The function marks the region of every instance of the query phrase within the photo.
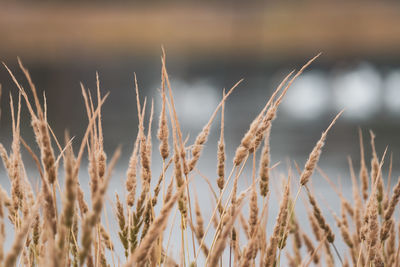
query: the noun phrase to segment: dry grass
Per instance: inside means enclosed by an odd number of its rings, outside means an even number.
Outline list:
[[[126,170],[125,191],[117,194],[114,202],[105,194],[120,153],[120,148],[108,159],[103,147],[103,133],[101,119],[101,108],[107,95],[101,96],[98,75],[96,98],[81,85],[89,123],[76,155],[72,148],[73,139],[66,133],[64,148],[53,134],[47,120],[46,101],[42,104],[28,71],[20,63],[20,67],[28,81],[33,100],[9,70],[19,92],[18,104],[10,97],[12,120],[12,143],[10,152],[0,143],[0,154],[11,183],[9,193],[0,186],[0,266],[197,266],[278,266],[284,263],[293,266],[325,265],[332,266],[339,263],[345,266],[400,266],[399,228],[395,211],[400,199],[400,179],[396,184],[391,194],[390,185],[385,188],[382,170],[385,154],[380,159],[375,149],[375,135],[371,132],[371,172],[366,165],[362,137],[360,130],[361,155],[360,174],[356,176],[352,162],[349,157],[350,175],[353,185],[352,200],[347,199],[317,166],[328,133],[342,113],[333,119],[312,150],[303,170],[298,169],[298,176],[292,174],[290,166],[287,177],[280,175],[283,184],[276,220],[269,219],[268,210],[275,203],[270,200],[270,181],[273,176],[269,145],[272,123],[276,116],[278,107],[290,86],[295,80],[318,56],[309,61],[290,79],[292,72],[284,79],[265,106],[252,122],[236,150],[232,169],[226,172],[226,160],[224,136],[224,109],[226,100],[240,82],[236,84],[227,92],[192,145],[188,146],[182,135],[163,54],[162,60],[161,87],[162,107],[158,125],[159,154],[152,156],[152,122],[154,106],[152,102],[149,121],[145,123],[146,99],[141,103],[137,81],[136,88],[139,124],[137,137],[133,141],[133,150]],[[193,198],[191,182],[200,171],[196,167],[208,137],[213,121],[221,109],[220,135],[216,158],[216,177],[212,179],[202,176],[208,184],[216,206],[208,220],[197,198]],[[321,203],[310,188],[313,173],[316,169],[327,179],[338,196],[342,209],[339,216],[333,213],[337,225],[330,225]],[[22,137],[20,131],[21,107],[27,105],[40,154],[36,155]],[[40,189],[30,182],[31,173],[26,173],[21,153],[21,142],[36,163],[40,179]],[[305,222],[297,220],[295,206],[302,191],[307,197],[305,203],[313,235],[309,235]],[[252,185],[238,193],[238,182],[248,161],[252,163]],[[86,192],[82,189],[78,174],[84,167],[80,161],[87,154],[90,191]],[[159,156],[163,163],[155,181],[151,158]],[[173,245],[181,257],[171,257],[171,233],[180,237],[180,243]],[[108,217],[104,208],[108,199],[114,208],[115,213]],[[4,251],[6,237],[14,240],[8,251]],[[338,250],[335,244],[341,238],[346,249]],[[271,235],[266,234],[268,221],[273,228]],[[14,232],[5,231],[5,224],[11,224]],[[63,187],[59,182],[60,176],[65,178]],[[118,226],[110,229],[110,221]],[[262,143],[263,147],[257,156],[257,150]],[[61,161],[65,171],[58,169]]]

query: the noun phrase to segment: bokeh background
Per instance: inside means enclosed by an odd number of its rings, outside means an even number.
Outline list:
[[[289,71],[299,67],[318,52],[324,53],[293,86],[282,106],[272,134],[272,149],[278,157],[305,156],[331,117],[341,109],[346,108],[345,114],[330,135],[326,154],[340,157],[329,159],[340,164],[346,160],[342,155],[351,154],[357,158],[357,126],[376,131],[380,153],[388,143],[393,150],[399,145],[400,91],[400,4],[396,1],[285,1],[281,2],[255,1],[211,1],[200,3],[193,1],[152,1],[148,3],[140,1],[87,2],[69,1],[3,1],[0,5],[0,58],[21,78],[16,59],[18,55],[30,71],[39,90],[46,92],[50,123],[60,136],[67,127],[77,138],[85,128],[86,120],[79,82],[83,82],[88,88],[95,89],[95,72],[99,71],[103,93],[110,90],[111,94],[104,108],[104,122],[106,143],[109,150],[120,144],[131,145],[137,129],[133,85],[133,72],[137,74],[142,95],[159,101],[161,44],[165,47],[167,54],[167,65],[174,88],[181,120],[186,133],[194,137],[206,121],[219,100],[223,88],[228,88],[241,78],[246,79],[229,100],[227,106],[227,141],[230,147],[235,146],[251,120],[260,110],[272,91]],[[17,93],[7,72],[3,66],[0,70],[0,81],[3,86],[1,138],[7,140],[9,125],[8,92]]]
[[[336,113],[345,108],[345,113],[330,133],[319,164],[336,182],[339,177],[344,189],[349,182],[346,156],[351,155],[357,167],[359,159],[358,126],[363,130],[368,160],[370,151],[368,129],[373,130],[377,137],[377,150],[380,157],[388,144],[389,154],[393,152],[394,174],[399,172],[400,123],[400,3],[396,1],[138,1],[4,1],[0,2],[0,59],[8,65],[22,82],[26,84],[17,65],[17,55],[29,70],[40,92],[46,91],[49,123],[60,138],[67,127],[78,143],[87,125],[87,121],[79,81],[90,89],[95,90],[95,72],[99,71],[102,93],[111,92],[103,110],[103,121],[106,150],[110,155],[117,145],[123,145],[123,154],[115,183],[122,186],[126,164],[137,132],[137,118],[134,92],[133,73],[137,74],[142,98],[154,99],[158,117],[160,98],[161,45],[165,47],[167,54],[167,65],[184,134],[194,138],[206,122],[221,98],[223,88],[229,88],[240,79],[245,79],[228,100],[226,108],[226,140],[229,163],[243,134],[281,80],[293,69],[297,69],[320,51],[323,55],[296,81],[283,102],[272,128],[271,143],[272,162],[282,162],[281,167],[285,171],[287,159],[303,165],[314,144]],[[17,96],[17,90],[5,68],[0,67],[0,82],[3,86],[1,104],[0,141],[7,145],[11,135],[8,93]],[[216,141],[219,129],[219,117],[217,118],[199,166],[209,178],[215,176],[216,154]],[[23,138],[34,143],[26,111],[23,110]],[[324,191],[327,199],[335,194],[317,174],[313,183]],[[155,173],[159,172],[160,159],[154,157]],[[248,184],[251,178],[246,173],[242,184]],[[2,185],[8,184],[4,175],[1,180]],[[203,181],[199,188],[208,188]]]

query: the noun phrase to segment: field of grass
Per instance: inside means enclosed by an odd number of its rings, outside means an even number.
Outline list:
[[[163,53],[160,92],[162,101],[161,114],[154,114],[153,102],[142,96],[136,82],[138,133],[132,141],[132,151],[124,179],[124,191],[110,197],[107,193],[120,152],[120,147],[108,156],[103,147],[102,106],[108,95],[102,93],[100,81],[97,75],[97,90],[92,92],[81,85],[87,113],[88,126],[79,143],[66,132],[64,137],[55,136],[47,120],[46,98],[39,96],[28,70],[19,62],[30,89],[24,88],[5,64],[19,92],[18,100],[10,96],[12,123],[12,144],[9,150],[0,144],[0,154],[12,188],[8,191],[0,186],[0,266],[257,266],[400,266],[400,225],[395,211],[400,198],[400,178],[391,189],[391,171],[392,159],[385,154],[378,156],[375,150],[375,135],[370,131],[371,156],[369,165],[365,156],[362,134],[360,129],[361,164],[356,168],[349,157],[350,177],[352,184],[352,195],[349,199],[318,167],[318,161],[329,133],[343,111],[331,118],[309,155],[304,167],[289,163],[287,171],[276,176],[273,170],[280,162],[271,163],[270,138],[271,128],[279,106],[293,81],[320,56],[311,59],[298,71],[293,71],[286,76],[245,132],[233,158],[228,158],[225,152],[224,114],[226,101],[237,86],[241,86],[241,80],[221,94],[222,98],[209,120],[192,144],[188,144],[180,125],[173,94]],[[207,141],[211,126],[216,123],[217,117],[221,119],[219,125],[220,133],[215,160],[215,177],[202,177],[197,164]],[[311,185],[314,171],[318,171],[329,181],[341,207],[336,213],[318,199]],[[214,205],[203,211],[192,183],[195,178],[207,180]],[[40,153],[36,154],[32,144],[27,144],[20,129],[22,108],[28,109],[32,128]],[[35,162],[40,180],[39,186],[32,181],[33,174],[26,171],[21,150],[26,150]],[[246,166],[252,170],[252,184],[241,192],[238,186]],[[389,172],[386,187],[381,166],[389,160]],[[304,204],[307,220],[298,220],[297,208]],[[157,170],[151,165],[155,156],[162,159],[162,168]],[[276,218],[269,216],[269,209],[279,206]],[[272,177],[279,179],[280,188],[271,186]],[[111,202],[113,213],[106,214],[104,206]],[[271,200],[271,191],[280,196],[279,203]],[[330,212],[337,224],[330,224],[326,218]],[[152,154],[153,145],[159,146],[159,153]],[[338,249],[338,240],[346,245],[343,249]],[[5,246],[5,239],[12,239],[10,247]],[[233,168],[226,168],[228,161],[233,161]],[[90,190],[83,190],[84,183],[89,183]],[[81,178],[87,171],[90,181]],[[88,167],[81,163],[86,156]]]

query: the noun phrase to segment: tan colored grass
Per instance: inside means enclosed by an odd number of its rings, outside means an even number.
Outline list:
[[[320,228],[324,231],[324,235],[326,235],[328,243],[333,243],[335,239],[335,236],[331,228],[326,222],[326,220],[322,213],[322,212],[315,198],[310,191],[307,191],[308,195],[309,202],[312,207],[313,214]]]
[[[332,127],[343,112],[345,110],[343,110],[338,114],[336,116],[326,130],[322,133],[321,137],[315,146],[310,154],[303,171],[300,177],[300,183],[302,186],[306,185],[309,180],[311,177],[318,162],[320,156],[322,152],[321,150],[324,145],[324,144],[327,134]]]
[[[224,128],[225,108],[225,102],[222,103],[221,114],[221,119],[220,134],[220,138],[218,142],[217,163],[217,173],[218,175],[217,184],[220,191],[223,189],[225,182],[225,162],[226,158],[225,151],[224,132]],[[225,97],[225,89],[223,92],[223,97]]]
[[[230,93],[240,82],[225,94],[208,121],[191,146],[187,145],[182,136],[183,130],[179,122],[172,91],[163,53],[161,77],[161,108],[158,125],[159,153],[152,155],[152,121],[155,109],[152,101],[149,118],[145,123],[146,98],[140,101],[138,83],[135,75],[138,122],[138,130],[128,162],[124,191],[116,193],[116,199],[111,199],[105,194],[120,151],[118,149],[109,162],[105,151],[101,108],[108,94],[101,96],[99,76],[96,72],[96,95],[81,85],[88,120],[88,124],[75,156],[72,148],[79,139],[66,136],[64,149],[59,143],[47,120],[46,96],[40,97],[27,70],[20,63],[20,67],[28,82],[31,91],[27,93],[12,72],[7,68],[19,92],[18,102],[10,96],[12,134],[11,149],[0,143],[0,155],[11,186],[8,192],[0,186],[0,266],[120,266],[198,266],[203,262],[208,266],[254,266],[259,263],[263,266],[308,266],[313,263],[322,266],[334,266],[340,262],[345,266],[397,266],[400,262],[400,249],[397,207],[400,199],[400,177],[391,193],[390,177],[386,189],[383,180],[385,172],[384,160],[386,150],[380,160],[375,145],[375,137],[371,131],[371,174],[367,169],[361,131],[360,136],[361,166],[354,166],[349,156],[349,178],[352,182],[352,198],[346,195],[317,165],[328,133],[342,112],[335,117],[312,150],[303,170],[299,170],[299,181],[291,172],[291,166],[288,162],[289,179],[276,178],[270,170],[279,164],[271,165],[270,134],[277,110],[291,84],[316,57],[310,60],[292,77],[293,71],[285,78],[250,125],[233,157],[233,166],[228,176],[225,172],[229,148],[225,144],[225,104]],[[331,226],[328,218],[323,215],[330,207],[321,203],[309,189],[311,177],[316,168],[336,194],[341,206],[340,212],[331,211],[338,227]],[[210,146],[216,146],[216,177],[208,177],[200,168],[201,155],[210,133],[212,123],[221,108],[221,121],[219,140]],[[25,132],[21,132],[21,124],[25,122],[22,111],[27,106],[39,152],[24,140]],[[303,187],[308,198],[307,213],[312,229],[301,220],[295,205]],[[208,187],[195,187],[201,195],[201,203],[196,197],[192,212],[193,185],[188,183],[199,176],[206,181]],[[276,221],[268,219],[268,209],[277,202],[269,200],[275,193],[282,197]],[[21,144],[32,158],[37,170],[26,172]],[[169,215],[176,203],[181,214],[178,230],[174,228],[175,220],[169,221]],[[90,194],[84,191],[83,179],[79,179],[83,168],[90,174]],[[299,191],[294,200],[290,194],[290,178],[295,180]],[[109,201],[114,211],[110,217],[102,212]],[[163,236],[169,222],[169,236],[177,235],[173,242]],[[241,185],[251,180],[251,186],[237,195]],[[347,246],[338,251],[335,244],[340,238]],[[272,185],[283,180],[285,184],[283,192]],[[160,157],[163,167],[155,166],[155,157]],[[6,246],[6,237],[14,241],[9,250]],[[202,202],[208,194],[212,197],[210,204]],[[60,162],[64,164],[64,172],[57,173]],[[35,176],[41,177],[38,185],[31,182]],[[252,176],[246,181],[246,171],[252,169]],[[86,155],[89,165],[80,164]],[[250,195],[248,205],[244,205],[246,194]],[[391,159],[388,176],[391,176],[393,162]],[[252,155],[252,166],[248,166],[249,155]],[[360,168],[360,176],[355,176],[355,169]],[[264,140],[261,153],[256,152]],[[159,180],[152,181],[153,172]],[[6,230],[9,223],[14,231]],[[57,146],[57,151],[51,147],[54,142]],[[59,183],[59,174],[65,182]],[[313,235],[306,235],[311,230]]]
[[[288,208],[290,189],[289,179],[286,183],[284,193],[280,205],[278,215],[276,219],[274,229],[269,241],[265,257],[263,260],[263,264],[266,266],[273,266],[276,261],[276,252],[282,242],[281,242],[284,237],[287,222],[288,212],[289,214]]]
[[[159,147],[160,153],[164,161],[169,155],[169,147],[168,142],[169,132],[167,119],[166,106],[165,82],[164,73],[162,70],[161,76],[162,78],[161,87],[162,107],[159,120],[159,125],[158,134],[157,136],[160,141],[160,145]]]
[[[236,202],[232,203],[229,209],[228,216],[226,216],[226,221],[223,229],[221,233],[216,241],[216,243],[214,247],[210,253],[209,259],[207,263],[207,266],[216,266],[226,245],[226,241],[232,230],[236,218],[240,212],[241,204],[245,196],[245,194],[241,194],[238,198]]]
[[[270,173],[269,169],[270,161],[270,146],[269,142],[270,136],[270,129],[269,127],[265,133],[264,145],[261,154],[260,165],[259,169],[260,183],[260,190],[261,196],[266,197],[268,193],[269,189],[269,185]]]
[[[393,190],[393,194],[385,211],[384,212],[384,221],[381,230],[380,234],[380,238],[383,242],[385,240],[389,237],[389,233],[393,226],[394,222],[393,218],[394,210],[400,199],[400,178],[398,178],[398,181],[395,186]]]
[[[361,129],[359,129],[359,133],[361,161],[360,166],[361,164],[360,170],[360,174],[359,174],[362,184],[362,193],[364,201],[366,201],[368,197],[368,185],[369,187],[368,171],[365,162],[364,148],[362,132]]]
[[[120,200],[118,194],[116,194],[116,214],[119,226],[119,230],[118,234],[125,252],[125,257],[128,257],[129,244],[128,239],[129,238],[128,233],[128,227],[124,211],[123,204]]]
[[[111,177],[111,173],[120,155],[120,148],[114,154],[110,162],[107,172],[106,176],[98,191],[94,200],[93,206],[93,210],[89,212],[83,223],[82,228],[82,247],[79,253],[79,259],[81,265],[85,262],[86,258],[90,252],[92,242],[93,228],[98,222],[100,218],[104,202],[104,197]]]
[[[28,233],[31,225],[39,209],[40,205],[41,198],[39,197],[37,201],[33,207],[32,208],[30,216],[23,223],[15,236],[12,246],[10,250],[5,256],[4,262],[4,266],[14,266],[23,247],[26,236]]]
[[[184,187],[181,187],[171,198],[163,207],[161,211],[159,216],[155,219],[150,228],[145,238],[135,252],[135,253],[130,255],[125,266],[130,266],[134,263],[140,266],[144,264],[146,260],[149,253],[150,248],[154,245],[155,240],[162,234],[166,226],[169,217],[168,217],[175,203],[182,192]]]
[[[6,234],[5,231],[4,214],[3,202],[4,203],[3,197],[4,196],[0,195],[0,262],[3,262],[4,256],[4,250],[5,234]]]

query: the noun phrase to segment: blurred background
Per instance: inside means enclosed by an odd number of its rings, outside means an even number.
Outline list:
[[[226,107],[226,140],[229,163],[237,146],[253,118],[257,115],[281,80],[293,69],[297,69],[319,52],[324,53],[293,85],[281,106],[272,127],[271,150],[273,163],[280,161],[282,169],[286,170],[285,161],[289,158],[303,165],[313,146],[336,113],[345,108],[345,113],[329,134],[319,165],[335,179],[340,176],[343,184],[348,183],[347,155],[351,155],[357,167],[359,159],[358,126],[363,130],[368,162],[370,153],[368,129],[375,131],[378,155],[381,156],[386,146],[393,155],[395,173],[399,171],[400,123],[400,1],[144,1],[30,1],[20,2],[3,0],[0,4],[0,58],[11,68],[22,83],[26,84],[17,64],[17,55],[24,62],[40,92],[46,91],[49,123],[60,138],[67,127],[79,142],[88,124],[79,82],[91,89],[95,89],[95,72],[99,71],[102,93],[111,92],[103,110],[103,121],[106,150],[110,155],[118,144],[124,145],[118,184],[123,183],[126,161],[131,152],[137,129],[137,118],[134,92],[133,73],[137,74],[142,98],[154,99],[158,118],[160,98],[161,45],[165,47],[167,54],[167,65],[184,134],[190,136],[190,144],[206,122],[221,98],[223,88],[229,88],[240,79],[245,80],[228,99]],[[5,68],[0,67],[0,79],[3,89],[0,141],[8,145],[11,134],[8,92],[17,97],[17,90]],[[199,167],[210,177],[215,177],[216,153],[216,140],[219,134],[219,117],[217,117]],[[22,137],[34,143],[25,107]],[[314,179],[316,186],[327,186],[321,179]],[[161,160],[154,157],[155,167]]]
[[[229,99],[226,112],[227,147],[235,147],[251,121],[261,109],[280,81],[293,69],[298,69],[309,59],[319,52],[324,53],[295,83],[281,106],[278,118],[274,123],[272,138],[272,150],[277,160],[287,157],[305,158],[322,131],[339,110],[346,108],[346,112],[329,136],[325,154],[330,165],[334,162],[344,167],[347,153],[358,159],[357,127],[362,127],[366,136],[371,128],[377,135],[378,152],[382,154],[384,147],[394,150],[399,147],[400,90],[400,4],[396,1],[263,1],[211,1],[200,3],[196,1],[152,1],[148,3],[140,1],[101,1],[97,3],[72,1],[2,1],[0,5],[0,59],[12,69],[20,81],[25,82],[17,65],[17,55],[25,63],[40,91],[45,91],[48,100],[49,120],[59,137],[67,127],[79,139],[87,124],[79,82],[93,90],[95,86],[95,72],[99,71],[102,91],[111,93],[104,107],[103,116],[107,149],[112,150],[119,144],[124,145],[124,154],[128,155],[137,131],[133,79],[133,72],[137,74],[142,96],[159,103],[161,45],[165,47],[167,54],[167,63],[183,128],[193,139],[208,119],[221,97],[222,88],[229,88],[241,78],[246,79]],[[10,135],[9,91],[16,95],[17,91],[5,68],[0,67],[0,82],[3,86],[1,129],[1,141],[6,142]],[[209,147],[210,155],[214,155],[214,144],[211,140]],[[217,137],[218,127],[213,127],[213,136]]]

